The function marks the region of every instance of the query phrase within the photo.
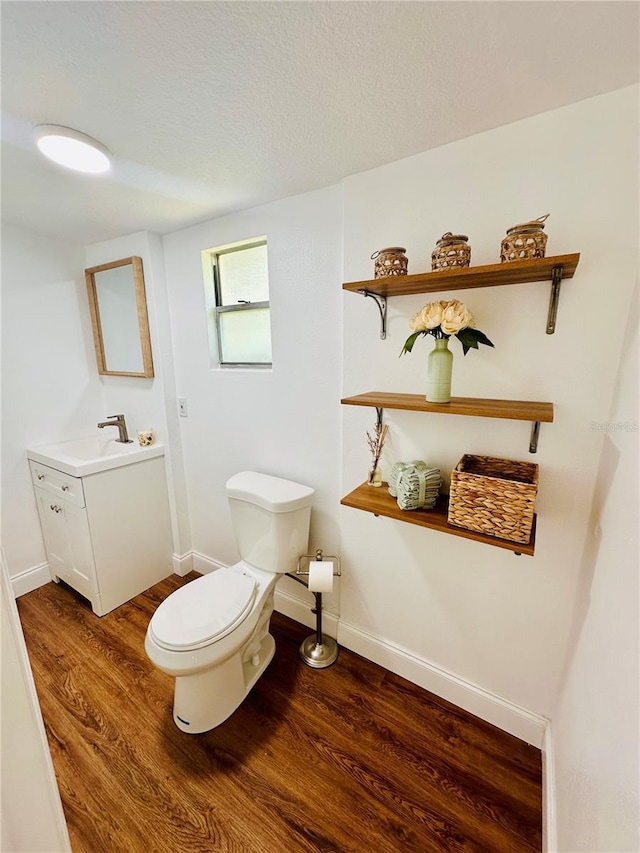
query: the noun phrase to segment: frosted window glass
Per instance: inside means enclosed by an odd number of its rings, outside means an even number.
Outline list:
[[[261,308],[219,313],[220,349],[223,363],[271,363],[271,353],[270,312],[269,308]]]
[[[220,254],[218,259],[221,305],[227,306],[237,304],[241,301],[255,303],[269,300],[267,257],[267,245],[260,245],[238,251]]]

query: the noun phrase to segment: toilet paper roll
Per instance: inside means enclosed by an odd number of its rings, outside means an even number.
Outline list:
[[[332,592],[333,588],[333,562],[328,560],[323,561],[311,561],[309,564],[309,579],[308,586],[311,591],[326,593]]]

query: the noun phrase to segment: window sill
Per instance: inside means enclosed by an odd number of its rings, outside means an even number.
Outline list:
[[[273,366],[272,364],[259,365],[261,364],[247,365],[222,364],[213,366],[209,369],[213,372],[230,373],[253,373],[272,372]]]

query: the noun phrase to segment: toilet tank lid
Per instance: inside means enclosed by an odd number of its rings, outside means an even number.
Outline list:
[[[245,471],[232,476],[226,483],[227,497],[258,505],[272,512],[288,512],[303,508],[310,505],[315,491],[307,486],[274,476],[249,471]]]

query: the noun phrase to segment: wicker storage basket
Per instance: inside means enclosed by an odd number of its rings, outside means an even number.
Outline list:
[[[538,485],[538,464],[484,456],[464,455],[452,473],[451,480],[448,522],[456,526],[515,542],[527,543],[530,538],[534,515],[534,508]]]

